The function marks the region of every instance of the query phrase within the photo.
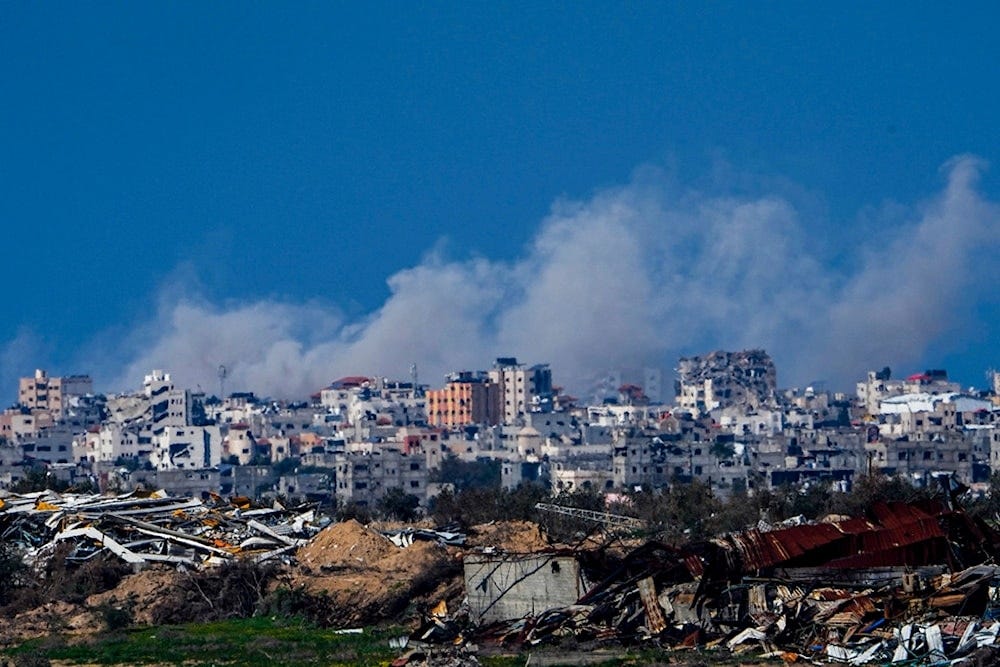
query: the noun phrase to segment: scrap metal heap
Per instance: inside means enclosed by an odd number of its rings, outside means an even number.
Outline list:
[[[399,620],[414,606],[425,611],[423,623],[410,638],[415,642],[456,644],[467,638],[479,646],[534,646],[571,640],[576,647],[645,644],[674,649],[718,649],[859,664],[907,661],[911,664],[952,663],[974,657],[983,664],[1000,664],[1000,559],[1000,532],[946,502],[876,503],[864,517],[734,533],[680,547],[649,541],[629,550],[578,548],[548,543],[536,524],[507,522],[477,527],[469,532],[403,527],[379,533],[352,521],[329,525],[311,507],[252,507],[246,499],[168,497],[161,492],[111,497],[45,492],[1,497],[0,540],[19,546],[29,562],[42,562],[57,551],[80,563],[108,551],[137,570],[151,564],[197,569],[241,559],[285,562],[293,585],[332,604],[331,622],[354,625]]]
[[[1000,629],[1000,567],[995,565],[1000,548],[1000,534],[981,521],[938,501],[919,503],[878,503],[866,517],[789,527],[771,531],[749,530],[677,548],[649,541],[610,565],[595,569],[578,553],[582,576],[590,582],[579,600],[518,618],[483,624],[474,632],[477,642],[518,646],[556,643],[570,636],[574,642],[652,643],[667,648],[724,648],[736,652],[755,650],[789,659],[799,656],[858,664],[908,660],[930,662],[958,660],[978,651],[991,651]],[[519,594],[518,588],[553,584],[526,576],[495,592],[496,597]],[[467,567],[466,582],[487,591],[489,582],[472,580]],[[503,558],[496,558],[495,571],[503,573]],[[555,574],[538,567],[550,581]]]
[[[137,570],[154,563],[193,567],[220,564],[238,558],[249,558],[258,562],[287,557],[321,529],[323,522],[317,520],[314,505],[286,508],[277,503],[271,507],[252,507],[248,498],[237,498],[227,501],[217,496],[207,499],[169,497],[163,492],[135,492],[119,496],[85,495],[44,491],[27,494],[7,494],[0,497],[0,541],[18,546],[28,563],[42,560],[63,543],[73,544],[68,560],[82,563],[106,549]]]

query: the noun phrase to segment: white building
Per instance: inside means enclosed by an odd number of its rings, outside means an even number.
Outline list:
[[[158,470],[201,469],[214,467],[221,463],[223,447],[223,440],[220,427],[216,425],[210,426],[185,426],[164,428],[155,438],[155,446],[149,458],[154,468]]]
[[[551,371],[547,364],[540,364],[530,367],[518,363],[516,358],[497,358],[494,368],[488,371],[489,380],[499,387],[500,413],[503,422],[510,424],[516,423],[523,416],[531,412],[546,412],[551,410],[552,388]]]

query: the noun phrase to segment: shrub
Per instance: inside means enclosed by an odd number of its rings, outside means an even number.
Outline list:
[[[109,604],[105,604],[98,607],[99,612],[107,630],[114,631],[124,629],[130,626],[134,623],[134,617],[130,608],[114,606]]]

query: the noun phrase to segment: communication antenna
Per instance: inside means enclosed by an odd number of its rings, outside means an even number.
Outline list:
[[[220,365],[217,372],[219,381],[220,389],[220,400],[224,400],[225,396],[225,381],[228,375],[228,371],[225,365]]]

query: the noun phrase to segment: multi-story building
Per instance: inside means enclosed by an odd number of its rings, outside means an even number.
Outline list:
[[[900,395],[883,400],[880,404],[878,416],[880,435],[888,437],[900,437],[906,435],[919,435],[960,430],[967,424],[973,424],[981,420],[981,415],[990,415],[992,404],[988,400],[956,393],[945,393],[939,394],[919,393]]]
[[[435,426],[454,427],[475,424],[497,425],[500,421],[500,385],[491,381],[487,374],[464,371],[449,375],[447,384],[441,390],[430,390],[426,392],[428,423]]]
[[[964,437],[957,433],[937,434],[929,438],[880,441],[864,445],[872,468],[888,475],[899,475],[918,485],[925,485],[927,480],[935,474],[953,474],[966,483],[974,481],[983,474],[988,475],[992,454],[992,443],[985,439],[979,440]]]
[[[45,370],[37,369],[33,377],[23,377],[19,379],[18,403],[34,412],[47,412],[55,419],[59,419],[63,414],[67,403],[70,397],[87,395],[93,393],[93,384],[90,376],[76,375],[65,377],[49,377]]]
[[[47,425],[51,424],[51,418],[47,412],[34,413],[26,407],[16,406],[4,410],[0,417],[0,435],[8,442],[15,442],[27,437],[31,437],[38,433],[40,429]]]
[[[649,403],[658,404],[664,402],[663,369],[654,367],[646,367],[641,369],[627,368],[618,368],[611,370],[597,383],[593,397],[595,403],[603,403],[605,399],[615,397],[622,385],[634,385],[641,388],[643,396]]]
[[[418,497],[423,504],[427,498],[428,473],[423,456],[408,456],[398,450],[390,449],[381,449],[370,454],[346,453],[336,455],[336,495],[339,502],[346,503],[354,503],[360,505],[374,505],[390,488],[400,488],[406,493]]]
[[[532,412],[547,412],[552,410],[553,391],[551,370],[547,364],[539,364],[529,367],[518,363],[516,358],[510,357],[497,358],[495,365],[488,373],[489,380],[497,385],[500,404],[500,415],[504,423],[515,423],[526,414]]]
[[[145,376],[143,389],[145,396],[149,402],[149,417],[153,424],[154,429],[173,426],[184,426],[191,423],[191,394],[189,390],[176,388],[173,383],[169,374],[159,370],[153,370],[150,375]]]
[[[252,432],[246,424],[234,424],[229,426],[228,433],[225,435],[223,449],[225,455],[230,458],[235,457],[235,462],[239,465],[249,465],[257,455],[256,442]]]
[[[776,402],[776,370],[773,362],[765,351],[757,349],[738,352],[717,351],[701,357],[681,358],[677,369],[678,377],[675,388],[677,404],[682,408],[705,414],[715,409],[733,406],[743,406],[753,409],[775,406]]]
[[[54,464],[68,464],[73,462],[73,446],[75,434],[72,429],[62,424],[58,424],[52,427],[42,430],[30,437],[25,437],[18,445],[25,459]]]
[[[887,366],[880,371],[869,371],[865,380],[857,383],[856,394],[867,415],[877,415],[882,402],[893,397],[921,393],[931,394],[956,393],[961,391],[961,387],[956,383],[949,381],[946,370],[929,370],[911,375],[904,379],[892,379],[890,370]]]
[[[209,426],[174,426],[165,428],[155,436],[154,447],[149,459],[154,468],[158,470],[193,469],[211,468],[220,464],[222,459],[223,439],[219,425]]]

